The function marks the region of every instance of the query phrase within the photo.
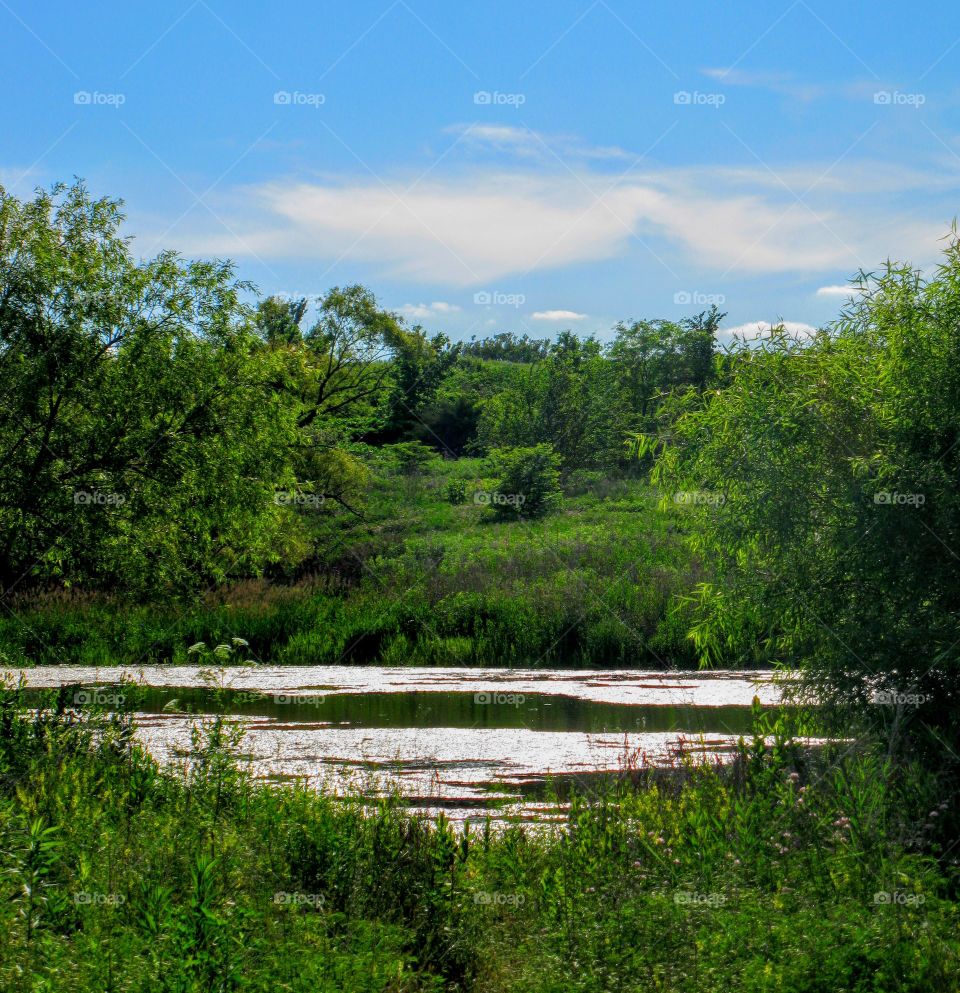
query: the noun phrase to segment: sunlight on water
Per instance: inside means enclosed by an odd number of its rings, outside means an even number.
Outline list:
[[[195,667],[97,668],[49,667],[24,671],[29,687],[83,686],[89,695],[92,688],[114,687],[112,696],[104,690],[102,702],[135,712],[139,738],[162,763],[189,762],[191,727],[220,706],[245,729],[241,758],[254,775],[281,781],[299,781],[341,794],[360,792],[371,798],[396,793],[412,808],[433,812],[441,808],[456,821],[495,815],[545,820],[558,810],[549,800],[548,780],[560,791],[638,765],[671,766],[684,754],[695,761],[725,761],[741,735],[750,732],[752,699],[770,707],[780,702],[780,691],[768,673],[734,672],[708,673],[542,670],[411,669],[365,667],[229,668],[212,675]]]

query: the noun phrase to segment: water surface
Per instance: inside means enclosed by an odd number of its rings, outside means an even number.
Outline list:
[[[456,820],[489,815],[545,819],[555,811],[544,799],[548,780],[560,789],[643,764],[658,766],[676,764],[682,754],[712,761],[727,761],[739,736],[750,732],[752,699],[770,708],[780,702],[780,692],[769,674],[752,672],[687,673],[610,670],[411,669],[374,667],[237,667],[210,672],[195,667],[158,666],[141,668],[42,667],[23,671],[29,687],[46,688],[71,685],[67,702],[98,700],[104,708],[134,711],[140,740],[162,763],[189,763],[193,725],[220,710],[244,727],[243,758],[255,775],[281,781],[299,780],[340,793],[359,791],[371,798],[390,793],[400,794],[412,808],[446,812]]]

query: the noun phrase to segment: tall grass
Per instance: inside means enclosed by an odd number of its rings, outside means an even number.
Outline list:
[[[192,601],[145,604],[60,592],[20,600],[0,621],[0,659],[11,665],[71,663],[94,665],[186,661],[182,646],[198,641],[217,643],[241,632],[249,642],[254,659],[279,664],[358,664],[586,666],[692,666],[695,662],[685,631],[683,598],[702,576],[677,539],[676,523],[659,508],[655,494],[638,480],[579,479],[559,512],[541,521],[495,522],[488,509],[471,498],[493,484],[479,477],[480,463],[469,459],[438,464],[433,475],[382,477],[371,495],[366,522],[345,515],[315,518],[317,552],[310,575],[245,581]],[[444,495],[451,479],[465,484],[468,502],[452,505]]]

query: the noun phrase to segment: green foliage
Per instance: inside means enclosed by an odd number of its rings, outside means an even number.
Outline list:
[[[15,691],[0,694],[0,713],[8,715],[0,752],[7,762],[0,788],[0,929],[0,988],[15,993],[44,989],[52,993],[106,989],[176,993],[208,991],[344,990],[348,993],[460,990],[534,991],[637,989],[809,993],[906,993],[952,988],[960,965],[954,873],[909,840],[936,795],[936,783],[870,749],[817,753],[796,746],[781,727],[759,727],[730,769],[697,766],[681,755],[674,769],[653,771],[628,755],[615,781],[569,795],[561,822],[532,831],[526,825],[456,832],[448,821],[408,816],[390,800],[367,806],[298,787],[255,784],[240,770],[237,748],[222,748],[224,776],[160,770],[125,731],[100,716],[50,708],[41,715]],[[201,731],[192,745],[201,762],[212,746]]]
[[[326,539],[312,565],[317,575],[294,583],[259,580],[231,584],[196,601],[125,603],[109,597],[58,593],[12,599],[13,614],[0,615],[0,653],[14,666],[68,662],[91,665],[195,662],[183,649],[196,642],[227,643],[240,631],[250,643],[249,657],[274,664],[325,664],[478,665],[501,664],[588,667],[621,666],[689,666],[696,663],[677,600],[703,576],[649,487],[637,478],[584,477],[564,499],[564,512],[537,519],[506,519],[491,527],[488,496],[495,483],[481,459],[433,460],[420,476],[402,476],[396,464],[374,474],[364,519],[326,516]],[[447,498],[447,486],[462,487],[467,501],[453,505]]]
[[[60,576],[66,581],[138,591],[181,589],[260,569],[284,548],[285,516],[272,500],[274,486],[290,479],[282,455],[291,422],[269,389],[270,365],[252,331],[229,263],[183,262],[170,252],[146,262],[136,262],[119,230],[122,216],[116,202],[92,199],[79,183],[23,203],[0,190],[0,373],[4,394],[0,422],[0,587]]]
[[[527,334],[517,335],[511,332],[500,332],[490,337],[478,340],[474,337],[462,347],[463,354],[493,361],[521,363],[532,363],[544,359],[549,353],[551,345],[549,339],[531,339]]]
[[[619,382],[625,394],[632,416],[632,429],[643,430],[652,427],[657,409],[667,394],[678,388],[695,388],[701,391],[713,380],[717,330],[724,316],[714,305],[711,310],[679,323],[663,320],[648,320],[617,324],[615,340],[609,350]]]
[[[445,490],[446,499],[453,505],[460,505],[466,502],[467,496],[466,483],[462,480],[450,480],[447,484]]]
[[[500,476],[490,496],[490,506],[496,516],[502,519],[512,518],[536,519],[555,509],[561,499],[560,480],[560,457],[549,444],[541,444],[527,448],[496,449],[490,453],[488,460],[493,474]]]
[[[300,326],[307,309],[307,301],[304,297],[296,300],[286,300],[279,297],[268,297],[258,304],[255,318],[257,329],[267,342],[272,345],[296,345],[301,343],[303,338]]]
[[[491,397],[483,406],[478,432],[479,441],[487,448],[527,447],[550,443],[560,457],[564,471],[593,467],[611,468],[620,459],[623,433],[626,428],[626,410],[612,364],[602,357],[599,343],[591,338],[581,340],[569,332],[563,332],[545,360],[523,370],[522,375],[514,377],[507,388]]]
[[[955,762],[959,747],[958,698],[960,592],[954,551],[960,538],[960,501],[955,483],[960,473],[960,376],[955,358],[960,350],[960,246],[952,241],[942,267],[926,282],[908,267],[892,265],[876,277],[863,277],[857,299],[834,326],[809,341],[791,339],[781,328],[757,346],[736,348],[730,356],[728,385],[676,410],[671,444],[661,458],[657,476],[668,494],[697,492],[708,496],[678,509],[691,522],[695,548],[709,560],[716,578],[702,589],[695,632],[705,655],[730,657],[751,643],[763,642],[768,657],[802,667],[808,690],[832,711],[838,728],[855,718],[885,732],[893,747],[910,740],[938,762]]]
[[[380,449],[380,462],[393,466],[398,473],[405,476],[415,476],[421,474],[437,462],[437,453],[429,447],[417,441],[409,441],[386,446]]]
[[[432,404],[442,381],[458,358],[459,346],[451,346],[448,337],[441,333],[429,339],[420,326],[393,336],[393,359],[391,366],[392,384],[386,400],[387,408],[386,422],[382,436],[385,440],[398,440],[414,433],[435,445],[440,439],[431,435],[421,416],[425,407]]]

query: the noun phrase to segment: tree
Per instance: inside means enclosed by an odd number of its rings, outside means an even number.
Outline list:
[[[668,492],[706,492],[724,497],[693,502],[683,509],[695,519],[695,547],[712,564],[714,579],[700,590],[699,617],[691,633],[706,659],[738,658],[761,646],[764,656],[801,669],[804,688],[842,725],[851,717],[884,731],[893,743],[909,740],[939,763],[955,761],[960,748],[960,529],[960,365],[960,243],[953,240],[936,275],[926,282],[908,266],[889,266],[877,277],[862,277],[857,298],[834,325],[809,340],[793,338],[779,327],[762,344],[735,348],[730,357],[730,381],[725,387],[685,400],[655,474]]]
[[[431,435],[423,416],[424,410],[434,401],[438,388],[458,358],[460,346],[452,346],[448,337],[441,333],[429,339],[421,326],[416,326],[410,330],[401,332],[393,340],[393,357],[391,365],[391,386],[387,400],[386,424],[382,437],[390,440],[408,437],[420,437],[427,444],[441,445],[441,439]]]
[[[462,349],[463,354],[489,360],[522,363],[532,363],[546,358],[550,351],[551,343],[549,339],[532,339],[525,334],[517,335],[511,332],[501,332],[490,337],[478,340],[474,336]]]
[[[0,189],[0,585],[5,590],[54,578],[116,588],[167,589],[192,587],[241,571],[255,571],[284,551],[285,517],[272,499],[275,487],[291,481],[282,443],[293,427],[269,385],[272,372],[239,296],[249,288],[236,280],[229,263],[184,262],[171,252],[137,263],[119,232],[122,216],[118,202],[93,198],[79,182],[21,202]]]
[[[714,378],[714,367],[717,350],[717,337],[721,322],[726,316],[714,303],[710,309],[680,322],[683,332],[680,337],[679,347],[683,368],[683,378],[696,389],[703,391]]]
[[[529,519],[541,517],[556,507],[560,499],[560,457],[547,443],[530,447],[497,449],[490,453],[488,460],[493,473],[501,477],[490,495],[490,507],[499,519]]]
[[[593,338],[581,339],[570,332],[562,332],[546,360],[528,368],[524,375],[512,382],[507,389],[484,404],[479,429],[479,439],[488,447],[512,447],[549,443],[559,456],[564,470],[609,466],[616,462],[621,453],[626,413],[611,364],[602,357],[600,344]]]
[[[256,324],[259,331],[266,341],[272,345],[282,344],[293,345],[301,343],[303,339],[301,325],[307,309],[306,297],[288,301],[280,297],[272,296],[263,300],[258,306],[256,316]]]

